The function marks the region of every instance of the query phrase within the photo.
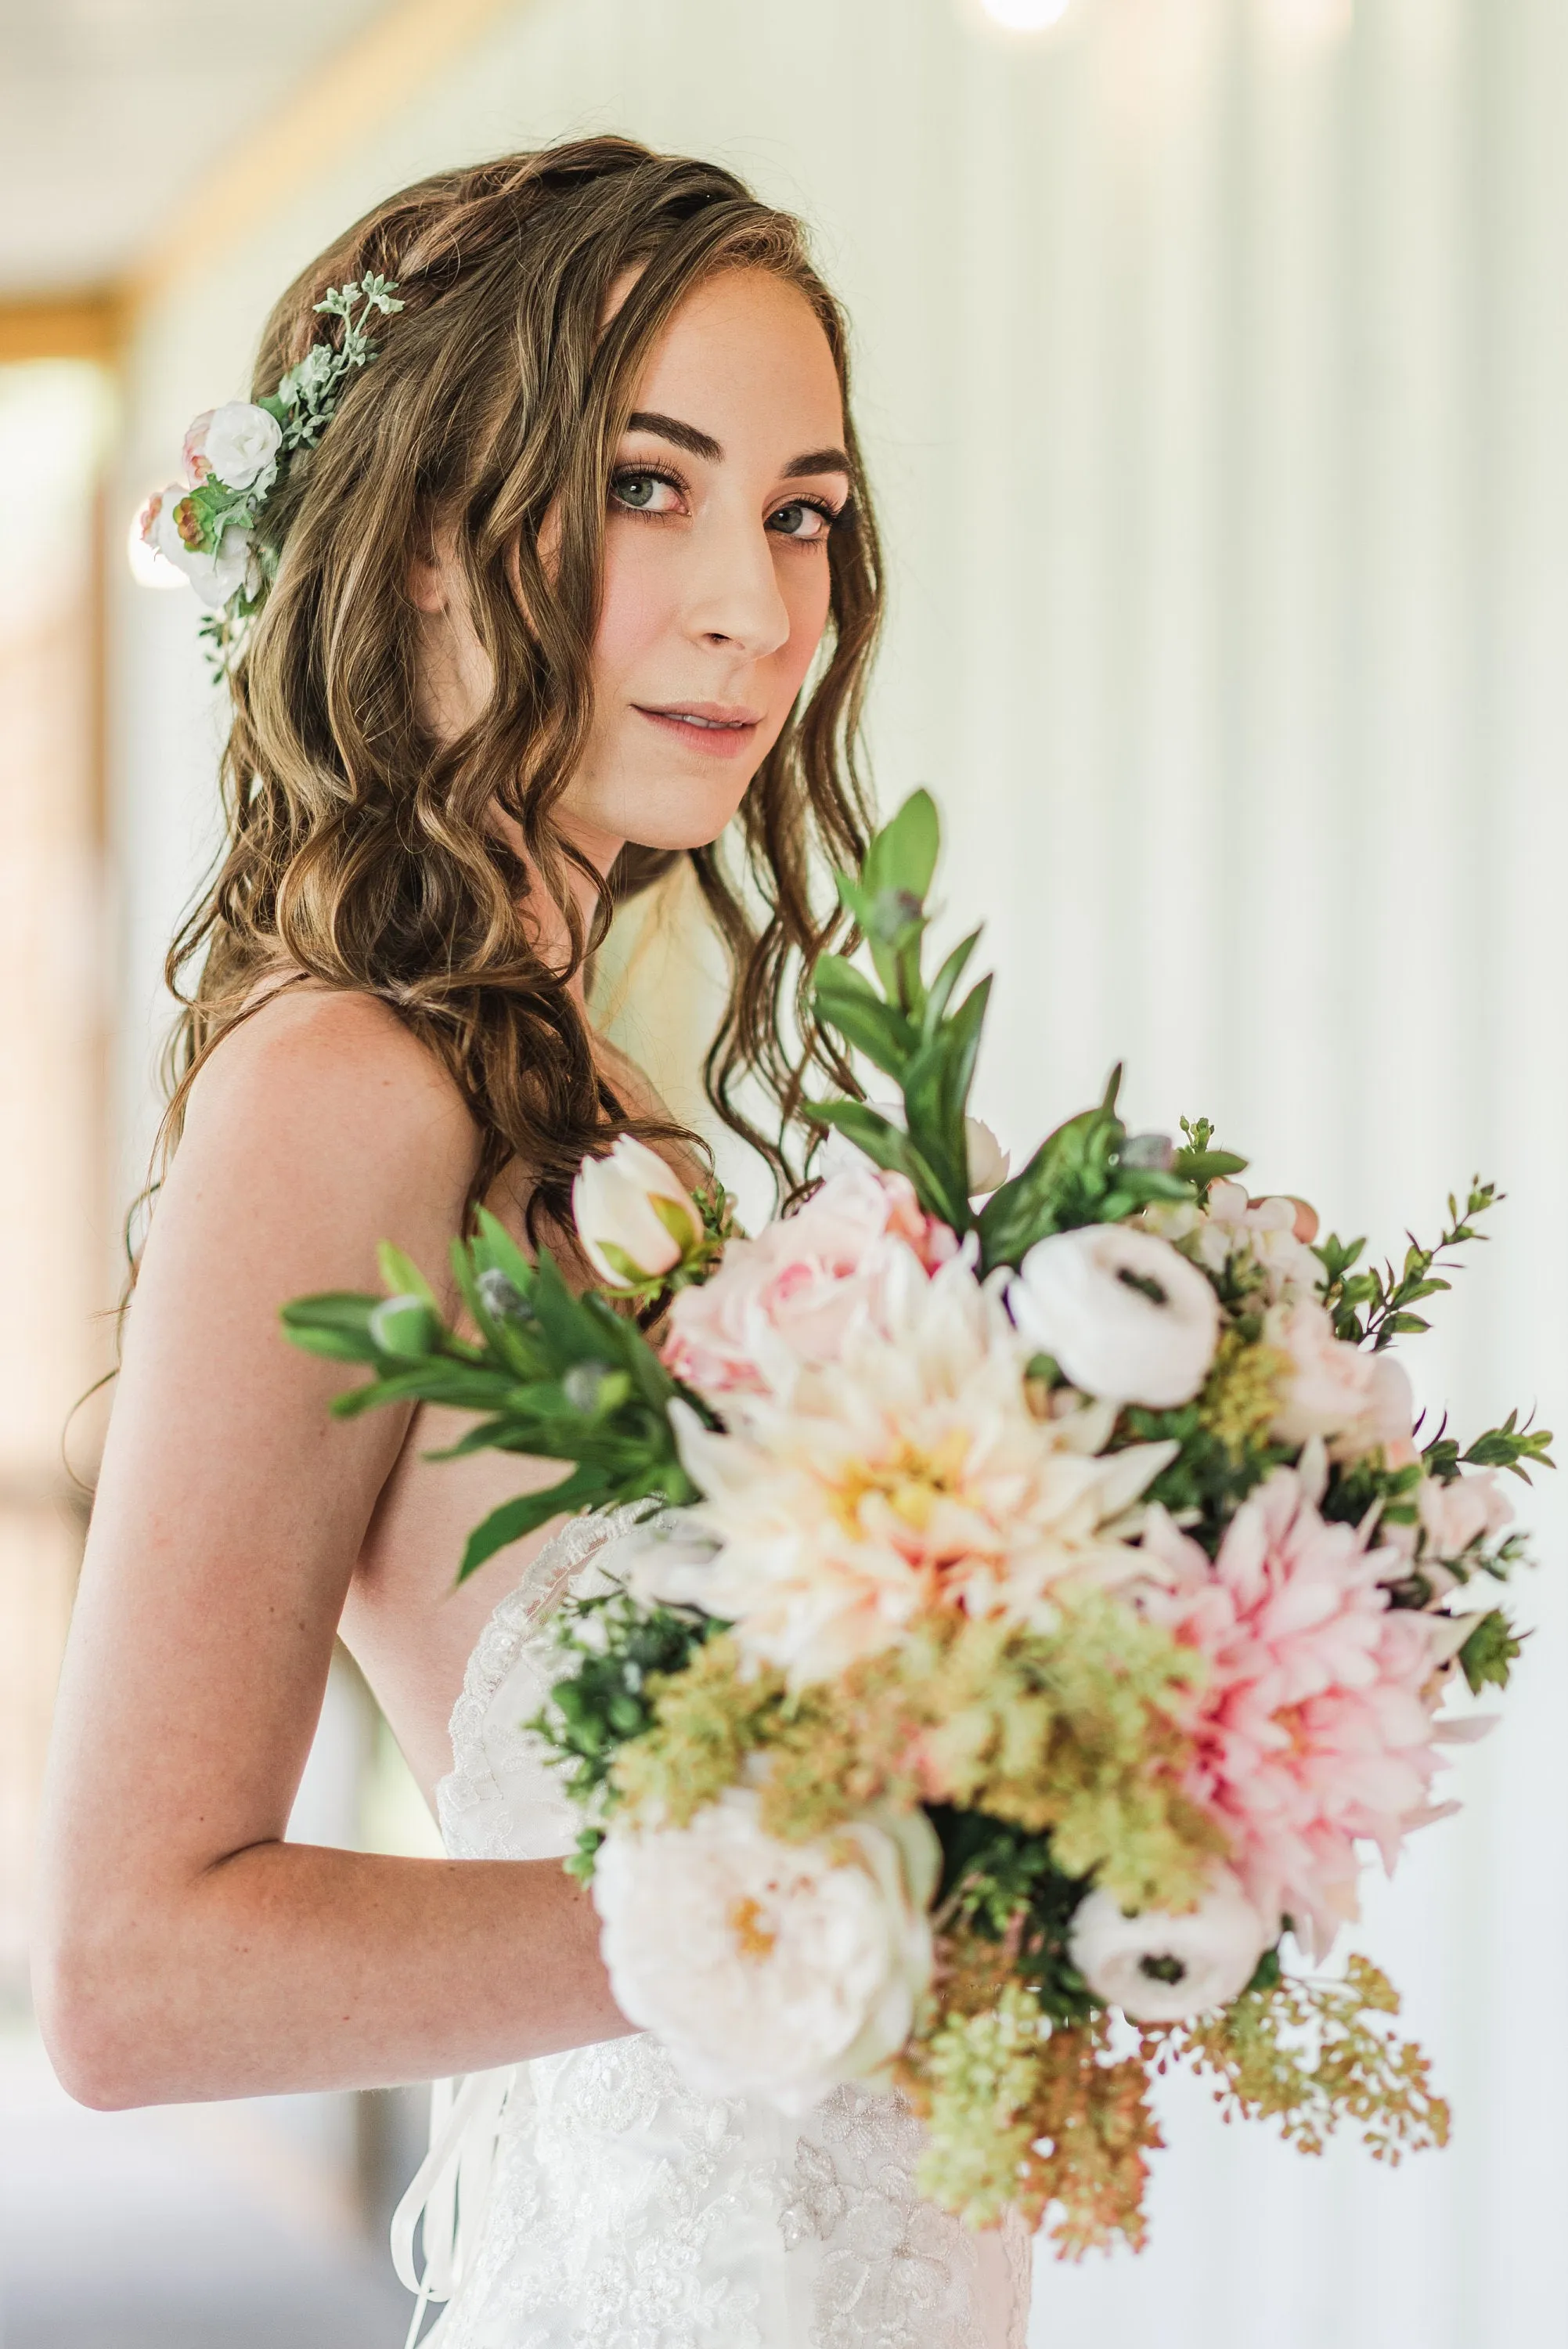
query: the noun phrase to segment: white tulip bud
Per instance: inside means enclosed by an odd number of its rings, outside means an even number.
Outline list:
[[[965,1120],[968,1188],[972,1197],[990,1195],[1007,1181],[1010,1163],[1009,1154],[1003,1150],[994,1132],[985,1121],[968,1115]]]
[[[697,1248],[703,1237],[702,1218],[695,1201],[656,1153],[630,1136],[622,1135],[605,1158],[585,1157],[573,1186],[573,1206],[579,1237],[593,1268],[605,1285],[620,1290],[635,1288],[672,1271]]]

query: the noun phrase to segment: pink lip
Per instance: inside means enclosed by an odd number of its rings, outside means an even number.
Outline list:
[[[757,712],[740,706],[704,701],[691,701],[657,708],[634,704],[640,714],[685,744],[709,756],[732,757],[752,744],[761,719]]]

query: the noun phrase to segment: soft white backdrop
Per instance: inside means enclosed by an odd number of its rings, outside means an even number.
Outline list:
[[[145,316],[133,357],[123,506],[167,476],[188,414],[241,388],[266,305],[342,220],[421,170],[593,127],[719,155],[808,214],[856,323],[861,415],[887,524],[893,599],[872,738],[884,803],[925,781],[947,810],[953,918],[984,914],[1001,982],[979,1105],[1017,1143],[1083,1101],[1121,1056],[1140,1123],[1203,1110],[1275,1180],[1389,1246],[1480,1164],[1510,1189],[1496,1239],[1416,1361],[1418,1385],[1472,1427],[1518,1398],[1564,1418],[1568,1138],[1562,1079],[1568,755],[1568,11],[1556,0],[1080,0],[1051,36],[1008,42],[944,0],[533,0],[368,141],[278,194],[267,226]],[[1034,2341],[1100,2349],[1554,2349],[1568,2338],[1560,2263],[1568,2062],[1557,2013],[1568,1946],[1565,1511],[1548,1491],[1531,1502],[1549,1565],[1529,1602],[1540,1624],[1502,1738],[1463,1763],[1466,1816],[1435,1833],[1367,1922],[1457,2104],[1455,2149],[1388,2176],[1352,2151],[1317,2165],[1217,2125],[1198,2096],[1173,2097],[1147,2259],[1040,2272]],[[122,588],[115,639],[116,819],[124,895],[124,1180],[146,1148],[157,959],[209,833],[214,730],[186,599]],[[689,989],[636,1009],[667,1054],[690,1025]]]

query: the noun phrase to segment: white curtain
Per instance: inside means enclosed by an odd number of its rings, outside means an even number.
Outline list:
[[[1276,1182],[1387,1248],[1435,1226],[1446,1192],[1480,1166],[1512,1195],[1413,1365],[1419,1392],[1475,1429],[1518,1400],[1564,1416],[1568,1097],[1559,1065],[1568,988],[1568,8],[1559,0],[1078,0],[1052,36],[1005,43],[944,0],[543,0],[516,11],[410,112],[280,200],[265,228],[143,322],[133,383],[128,497],[163,477],[188,413],[238,388],[257,324],[277,286],[353,210],[423,168],[592,126],[720,155],[809,215],[858,329],[860,406],[888,525],[892,614],[872,732],[883,802],[929,781],[947,811],[951,918],[984,917],[1001,982],[979,1105],[1016,1145],[1086,1100],[1122,1056],[1139,1123],[1204,1112]],[[1499,1739],[1461,1764],[1465,1816],[1435,1831],[1371,1909],[1360,1943],[1394,1971],[1457,2112],[1454,2149],[1388,2174],[1349,2147],[1316,2164],[1217,2121],[1201,2094],[1172,2094],[1145,2258],[1040,2270],[1032,2339],[1046,2349],[1553,2349],[1568,2338],[1561,2262],[1568,2064],[1558,2006],[1568,1961],[1568,1682],[1562,1505],[1522,1493],[1549,1563],[1526,1601],[1539,1625]],[[153,962],[208,818],[209,737],[184,599],[127,594],[119,657],[120,823],[128,909],[127,1130],[139,1142]],[[691,1002],[635,1007],[667,1057]]]

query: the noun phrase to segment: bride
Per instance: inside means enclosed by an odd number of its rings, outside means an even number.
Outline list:
[[[880,604],[874,530],[846,398],[844,326],[794,223],[720,170],[600,138],[436,177],[388,201],[321,256],[273,312],[259,357],[258,400],[339,326],[315,308],[328,290],[377,272],[399,299],[315,448],[287,469],[267,518],[284,536],[278,576],[232,668],[224,858],[170,960],[181,999],[165,1169],[141,1259],[59,1707],[49,1804],[41,2010],[53,2058],[72,2093],[99,2107],[466,2076],[424,2221],[429,2257],[453,2147],[464,2142],[461,2275],[438,2331],[445,2349],[995,2349],[1024,2340],[1027,2243],[969,2234],[914,2196],[918,2126],[896,2099],[845,2089],[804,2121],[695,2096],[612,2002],[590,1901],[558,1865],[572,1831],[524,1737],[542,1619],[573,1571],[592,1571],[593,1528],[505,1552],[454,1590],[464,1533],[544,1463],[427,1457],[455,1432],[428,1412],[329,1420],[338,1372],[284,1344],[277,1308],[304,1292],[373,1287],[383,1237],[432,1268],[480,1203],[570,1259],[569,1186],[583,1155],[633,1132],[694,1178],[698,1147],[588,1020],[583,983],[611,907],[686,856],[731,957],[733,986],[707,1074],[717,1111],[790,1183],[788,1128],[810,1060],[847,1075],[809,1021],[792,1053],[799,978],[832,926],[811,896],[822,856],[854,857],[863,833],[852,747]],[[366,1673],[445,1829],[449,1860],[397,1860],[284,1840],[338,1633]]]

